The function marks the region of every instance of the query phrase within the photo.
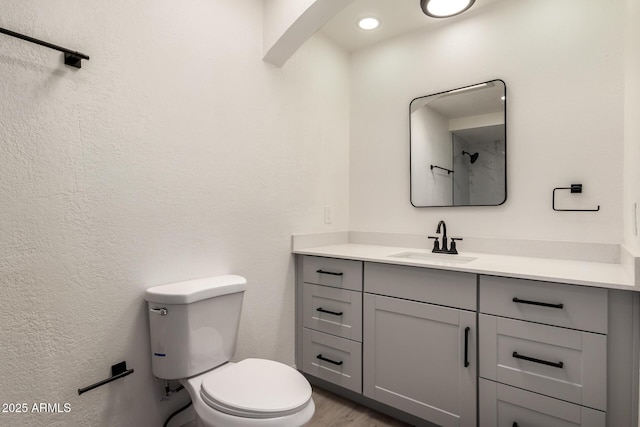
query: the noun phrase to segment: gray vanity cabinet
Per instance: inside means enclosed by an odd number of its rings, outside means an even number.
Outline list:
[[[608,291],[603,289],[488,276],[480,276],[480,312],[479,319],[480,339],[480,427],[507,427],[527,425],[601,427],[606,426],[607,396],[607,371]]]
[[[640,341],[637,326],[640,322],[640,293],[626,291],[476,274],[431,268],[313,256],[298,256],[297,261],[296,360],[298,367],[314,381],[354,400],[391,414],[414,425],[437,425],[443,427],[637,427],[638,390]]]
[[[528,426],[561,427],[604,427],[606,423],[605,413],[586,407],[559,400],[518,388],[480,378],[479,383],[479,397],[481,412],[481,425],[495,427],[524,427]]]
[[[362,262],[357,261],[318,257],[306,256],[301,258],[302,266],[301,313],[302,327],[300,339],[302,343],[299,364],[304,372],[354,392],[361,393],[362,383]]]
[[[444,427],[476,426],[476,350],[477,339],[475,310],[476,288],[475,276],[470,274],[401,266],[365,263],[363,317],[363,392],[365,396]],[[445,302],[452,306],[437,305]],[[462,304],[465,309],[454,307]],[[459,299],[451,298],[458,293]]]

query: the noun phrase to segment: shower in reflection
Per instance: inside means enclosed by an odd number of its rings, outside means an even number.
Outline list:
[[[476,162],[478,158],[479,154],[478,152],[472,154],[468,152],[464,151],[462,152],[463,156],[465,154],[469,155],[470,159],[470,163],[472,164]]]

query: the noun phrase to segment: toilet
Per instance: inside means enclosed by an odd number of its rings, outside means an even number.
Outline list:
[[[178,380],[190,394],[196,414],[196,425],[204,427],[300,427],[307,423],[314,414],[315,407],[311,394],[311,386],[304,376],[290,366],[271,360],[250,358],[234,363],[229,361],[234,356],[246,279],[236,275],[224,275],[169,284],[147,289],[145,298],[148,302],[151,344],[152,372],[159,379]]]

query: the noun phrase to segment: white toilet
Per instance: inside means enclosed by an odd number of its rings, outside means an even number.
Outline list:
[[[311,386],[303,375],[291,367],[275,361],[251,358],[235,363],[229,362],[235,351],[243,297],[247,282],[242,276],[226,275],[168,284],[147,289],[145,298],[148,302],[149,312],[153,374],[158,378],[170,380],[179,380],[191,396],[196,414],[196,425],[206,427],[298,427],[308,423],[316,409],[311,396]]]

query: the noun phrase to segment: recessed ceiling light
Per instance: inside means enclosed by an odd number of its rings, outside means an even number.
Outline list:
[[[375,18],[369,17],[361,19],[358,23],[358,26],[362,29],[367,30],[371,30],[377,28],[379,25],[379,20]]]
[[[475,0],[421,0],[420,2],[422,10],[426,15],[437,18],[443,18],[457,15],[467,10],[474,4]]]

